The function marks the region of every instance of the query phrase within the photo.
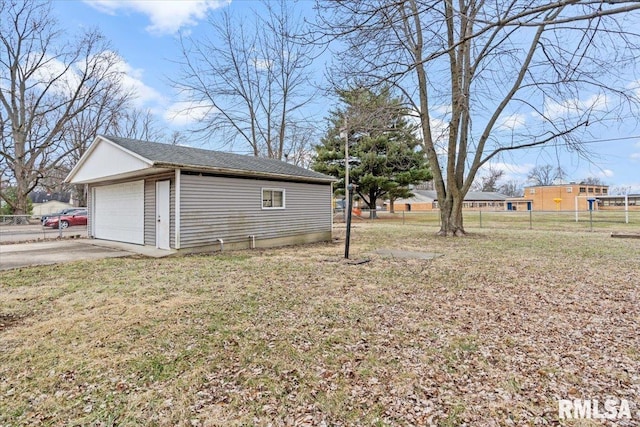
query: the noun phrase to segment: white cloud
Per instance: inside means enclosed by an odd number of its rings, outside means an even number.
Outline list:
[[[103,51],[81,61],[87,60],[92,64],[89,68],[103,68],[96,74],[114,75],[109,72],[117,73],[120,83],[125,91],[134,94],[133,102],[138,107],[147,106],[151,104],[166,104],[165,98],[157,91],[143,82],[143,70],[134,68],[113,51]],[[69,96],[75,92],[82,83],[81,76],[82,70],[87,68],[86,64],[79,62],[67,65],[53,57],[46,57],[42,65],[33,72],[30,81],[36,90],[46,90],[50,93]],[[108,74],[105,67],[111,67]],[[26,61],[32,61],[28,57]]]
[[[502,183],[510,181],[525,182],[529,171],[536,165],[529,163],[523,163],[519,164],[502,162],[488,162],[482,166],[478,175],[481,176],[487,172],[490,169],[503,171],[504,173],[500,181]]]
[[[80,77],[75,68],[67,65],[55,58],[47,57],[40,67],[35,70],[32,76],[32,81],[37,82],[39,87],[44,91],[45,87],[47,91],[62,94],[69,96],[76,91],[81,82]],[[39,56],[34,51],[33,56]],[[27,63],[31,60],[27,58]]]
[[[525,126],[526,122],[526,116],[523,114],[519,114],[515,113],[517,114],[512,114],[503,118],[499,120],[497,125],[498,129],[514,130],[521,127]]]
[[[120,13],[140,13],[146,15],[152,23],[146,27],[147,31],[154,34],[174,34],[183,27],[196,25],[198,21],[204,19],[208,11],[222,7],[230,3],[230,0],[192,0],[188,1],[180,0],[85,0],[85,2],[101,12],[113,15]]]
[[[451,105],[438,105],[440,106],[435,106],[430,108],[430,112],[437,113],[444,116],[451,114],[452,109]]]
[[[125,90],[135,93],[134,104],[139,107],[150,104],[161,104],[165,102],[165,99],[158,91],[144,83],[143,78],[144,70],[134,68],[123,59],[120,59],[116,66],[118,70],[122,73],[122,78],[121,82]]]
[[[527,163],[521,164],[517,164],[501,162],[488,162],[487,164],[483,165],[483,169],[488,169],[501,170],[505,172],[505,174],[526,175],[535,165]]]
[[[636,152],[638,153],[633,153],[630,155],[630,159],[633,160],[639,160],[640,162],[640,152]]]
[[[599,171],[597,175],[601,178],[610,178],[614,176],[614,172],[612,170],[608,169],[604,169],[600,171]]]
[[[442,156],[446,156],[448,152],[449,123],[440,119],[431,119],[430,122],[431,133],[437,155]]]
[[[606,111],[608,101],[607,96],[603,94],[595,94],[584,100],[578,99],[570,99],[560,102],[551,101],[545,102],[544,109],[544,115],[549,119],[553,119],[580,114],[588,110]]]
[[[204,101],[197,102],[183,101],[178,101],[169,106],[166,110],[163,115],[164,120],[176,126],[186,126],[200,121],[213,112],[217,111],[213,105]]]

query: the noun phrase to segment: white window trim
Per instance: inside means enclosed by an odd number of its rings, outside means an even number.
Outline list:
[[[260,205],[262,210],[282,210],[286,209],[286,190],[283,188],[279,188],[263,187],[262,189],[261,187],[260,198]],[[265,207],[263,203],[263,195],[264,191],[274,191],[281,192],[282,194],[282,206],[274,207]]]

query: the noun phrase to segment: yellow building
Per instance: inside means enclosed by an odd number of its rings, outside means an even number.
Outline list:
[[[578,210],[583,211],[589,209],[589,200],[592,200],[594,210],[598,209],[598,198],[604,196],[608,195],[608,185],[596,185],[577,183],[525,187],[523,197],[507,199],[507,210],[522,210],[551,211],[573,211]]]

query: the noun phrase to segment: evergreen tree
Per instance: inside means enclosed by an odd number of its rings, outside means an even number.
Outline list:
[[[349,157],[350,183],[356,186],[355,192],[367,205],[371,211],[371,216],[375,217],[376,201],[386,196],[392,201],[398,198],[411,197],[410,185],[431,179],[431,175],[417,137],[417,126],[409,123],[407,109],[402,107],[399,99],[392,98],[389,89],[383,89],[378,94],[364,88],[338,91],[342,107],[330,114],[328,131],[315,148],[316,154],[312,164],[314,170],[333,176],[342,180],[335,186],[336,194],[344,194],[345,164],[345,141],[349,143]],[[340,135],[346,131],[347,138]]]

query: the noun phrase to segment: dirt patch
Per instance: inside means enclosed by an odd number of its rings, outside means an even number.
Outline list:
[[[21,323],[26,316],[20,316],[8,314],[0,314],[0,333],[7,329],[20,323]]]
[[[442,256],[442,254],[414,251],[410,251],[394,249],[379,249],[373,252],[383,257],[390,258],[411,259],[430,260]]]

